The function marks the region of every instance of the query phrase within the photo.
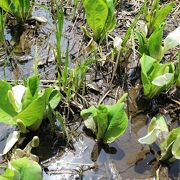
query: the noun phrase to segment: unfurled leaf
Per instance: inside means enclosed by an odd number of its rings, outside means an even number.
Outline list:
[[[97,135],[96,135],[98,140],[103,139],[104,137],[104,135],[107,129],[108,125],[108,111],[106,106],[104,105],[100,105],[99,107],[98,105],[97,112],[97,117],[93,117],[97,119]]]
[[[0,176],[0,179],[5,180],[32,180],[33,177],[33,180],[42,180],[42,172],[41,168],[38,163],[26,157],[11,161],[8,166],[4,174]]]
[[[149,55],[154,58],[158,60],[159,61],[161,60],[162,54],[162,38],[163,34],[164,26],[161,26],[161,27],[157,29],[157,30],[152,33],[149,39]]]
[[[156,29],[160,27],[159,26],[165,21],[165,19],[172,10],[175,5],[175,3],[171,3],[169,4],[164,7],[159,9],[157,13],[153,24]]]
[[[52,109],[56,108],[61,98],[60,93],[60,92],[52,87],[46,89],[41,91],[39,91],[39,80],[38,76],[31,76],[27,81],[26,86],[19,85],[12,88],[8,83],[4,81],[0,81],[0,94],[2,94],[2,96],[0,96],[0,122],[4,123],[18,126],[22,132],[23,133],[27,132],[27,127],[31,130],[37,130],[41,124],[42,120],[47,117],[48,106]]]
[[[103,140],[104,143],[110,143],[114,141],[124,133],[127,128],[128,124],[128,118],[124,109],[124,101],[127,95],[128,94],[124,94],[122,97],[116,104],[112,105],[100,105],[96,108],[92,106],[88,109],[83,110],[81,111],[81,115],[85,121],[85,126],[93,132],[96,136],[97,140]]]
[[[85,9],[86,14],[86,18],[89,25],[93,32],[95,40],[99,39],[102,32],[104,28],[105,24],[107,20],[108,14],[108,7],[106,3],[106,1],[102,0],[95,0],[97,1],[91,0],[84,0],[83,4]]]
[[[159,93],[163,91],[168,89],[174,82],[174,76],[175,68],[173,63],[170,63],[162,64],[158,62],[153,58],[144,54],[140,60],[141,66],[141,79],[143,84],[144,94],[148,99],[152,98]]]
[[[172,153],[176,159],[180,159],[180,132],[173,144],[172,149]]]

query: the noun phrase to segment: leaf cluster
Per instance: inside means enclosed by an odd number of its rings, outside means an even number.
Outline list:
[[[180,127],[176,128],[169,132],[166,122],[163,116],[159,116],[159,117],[155,118],[157,117],[152,118],[152,119],[148,127],[147,134],[147,135],[143,137],[138,140],[141,144],[146,144],[150,145],[154,143],[154,142],[158,142],[161,152],[160,161],[172,161],[176,159],[180,159]]]
[[[85,11],[87,22],[89,25],[93,33],[93,37],[95,41],[103,40],[107,32],[111,32],[115,27],[116,23],[115,8],[115,6],[113,0],[95,0],[97,1],[91,0],[84,0],[83,3],[83,4]]]
[[[40,91],[39,88],[39,80],[38,76],[34,75],[29,78],[24,84],[26,86],[20,85],[19,85],[12,87],[8,82],[1,80],[0,83],[0,94],[2,94],[2,96],[0,96],[0,122],[13,125],[18,126],[22,132],[26,132],[26,128],[30,129],[31,130],[37,130],[41,124],[42,120],[47,116],[48,108],[50,108],[54,109],[58,104],[60,100],[60,92],[52,87],[47,88]]]
[[[102,104],[97,107],[95,107],[93,106],[88,109],[86,109],[81,111],[81,115],[85,121],[85,126],[89,129],[95,134],[98,141],[102,141],[101,140],[105,143],[110,143],[114,141],[120,136],[124,133],[127,128],[128,124],[128,118],[124,109],[124,102],[120,101],[119,100],[116,104],[112,105],[104,105]]]
[[[1,1],[0,2],[0,6],[3,10],[12,15],[16,18],[17,22],[24,22],[29,18],[30,18],[32,12],[33,4],[34,0],[30,1],[31,0],[3,0]]]

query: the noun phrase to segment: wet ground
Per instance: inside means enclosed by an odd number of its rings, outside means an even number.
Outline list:
[[[146,134],[146,130],[149,118],[152,116],[152,112],[148,112],[141,108],[136,103],[136,98],[139,94],[141,88],[138,81],[136,87],[129,86],[129,96],[130,96],[128,105],[129,115],[129,127],[124,135],[110,145],[112,152],[106,152],[102,149],[96,163],[91,160],[92,151],[96,142],[92,139],[86,136],[82,131],[83,125],[79,122],[79,127],[77,131],[78,136],[73,137],[73,145],[74,149],[70,148],[63,149],[62,147],[56,148],[56,152],[52,147],[48,148],[48,143],[42,143],[42,147],[40,147],[40,151],[37,150],[38,154],[42,160],[41,164],[43,168],[43,174],[44,180],[75,179],[94,180],[98,179],[103,180],[107,179],[111,180],[138,179],[145,179],[154,177],[155,173],[151,162],[154,158],[154,156],[149,150],[148,146],[143,146],[136,140]],[[7,60],[5,65],[0,67],[0,79],[6,79],[13,82],[33,74],[33,61],[37,47],[39,59],[39,71],[41,79],[45,81],[51,80],[55,80],[56,77],[54,72],[55,70],[53,47],[55,47],[55,28],[52,17],[48,11],[41,7],[34,7],[33,16],[40,16],[44,17],[48,20],[47,24],[40,27],[36,30],[29,26],[27,28],[20,36],[20,40],[17,44],[12,30],[6,28],[6,39],[16,47],[12,58],[17,62],[17,68],[13,68],[12,63]],[[69,42],[69,54],[71,61],[71,67],[75,64],[78,56],[83,45],[83,34],[80,28],[81,20],[75,23],[73,22],[71,18],[67,15],[64,22],[64,33],[61,41],[62,45],[62,52],[66,52],[65,51]],[[119,24],[113,35],[117,35],[124,34],[124,32],[131,22],[132,10],[134,6],[133,1],[130,3],[122,6],[125,10],[119,12]],[[105,80],[100,78],[101,80],[92,82],[92,79],[94,79],[95,74],[88,74],[87,77],[91,82],[89,84],[94,86],[99,89],[94,95],[91,91],[88,96],[90,104],[96,104],[98,103],[93,101],[100,101],[105,93],[107,89]],[[3,124],[0,124],[0,152],[2,152],[6,139],[12,128]],[[178,179],[180,172],[180,164],[178,160],[169,167],[169,176],[173,179]],[[101,101],[107,103],[113,103],[116,98],[110,95]],[[37,2],[47,6],[51,6],[49,1],[38,0]],[[3,59],[8,58],[2,49],[0,58]],[[112,94],[122,91],[115,88]],[[47,139],[45,138],[39,141],[45,142]],[[127,12],[127,19],[125,19],[126,15]],[[144,107],[144,104],[139,105]],[[132,64],[135,66],[136,62]]]

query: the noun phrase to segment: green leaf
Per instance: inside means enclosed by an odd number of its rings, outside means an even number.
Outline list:
[[[99,107],[97,109],[97,117],[95,117],[97,120],[97,135],[96,135],[98,140],[103,139],[104,137],[104,135],[108,126],[108,111],[106,106],[104,105],[99,105]]]
[[[40,82],[38,76],[31,76],[27,81],[27,88],[24,96],[23,97],[22,103],[23,105],[22,109],[24,109],[28,107],[32,101],[38,97],[39,85]]]
[[[106,3],[108,7],[108,15],[106,23],[104,28],[105,32],[110,32],[115,28],[116,24],[116,23],[115,8],[113,0],[106,0]]]
[[[160,160],[162,161],[166,161],[172,158],[174,154],[174,158],[180,159],[179,158],[179,141],[180,131],[180,127],[177,128],[173,129],[168,135],[168,136],[160,145],[161,152],[161,156]]]
[[[85,9],[86,17],[88,23],[93,32],[94,36],[94,39],[97,40],[99,39],[102,32],[105,26],[106,20],[107,22],[108,12],[108,7],[105,1],[103,0],[95,0],[97,1],[91,0],[85,0],[83,4]]]
[[[33,130],[34,130],[38,129],[41,123],[43,118],[44,118],[45,110],[46,110],[45,93],[43,92],[38,98],[33,101],[32,102],[29,106],[13,118],[16,122],[17,119],[21,119],[26,126]]]
[[[162,25],[162,26],[152,33],[149,39],[149,52],[150,56],[158,60],[159,61],[161,60],[162,54],[162,48],[161,43],[162,45],[162,39],[164,27],[164,25]]]
[[[15,169],[20,175],[20,179],[25,180],[32,180],[32,176],[34,180],[42,180],[42,172],[41,168],[38,163],[26,157],[22,158],[19,159],[15,160],[14,160],[10,162],[13,168],[15,168]]]
[[[152,98],[159,93],[163,91],[168,89],[174,82],[174,70],[175,68],[173,63],[171,63],[161,64],[154,59],[149,56],[145,55],[144,54],[140,60],[141,66],[141,79],[143,84],[144,94],[148,99]]]
[[[86,119],[90,116],[94,116],[97,112],[97,108],[93,106],[90,107],[90,108],[82,110],[80,114],[83,119]]]
[[[149,145],[155,142],[157,137],[157,133],[160,131],[158,129],[154,129],[151,131],[145,136],[137,140],[142,144],[148,144]]]
[[[159,27],[165,20],[168,15],[171,11],[175,5],[175,3],[171,3],[169,4],[162,8],[161,7],[159,11],[158,9],[158,11],[155,18],[153,25],[154,25],[155,29],[159,28]]]
[[[178,136],[176,139],[173,144],[172,149],[172,153],[176,159],[180,159],[180,132]]]
[[[120,136],[124,133],[128,126],[128,118],[124,110],[124,103],[118,102],[117,104],[109,106],[107,106],[108,112],[108,116],[109,124],[105,134],[104,135],[103,141],[106,143],[110,143],[114,141]]]
[[[85,126],[89,129],[94,133],[95,133],[97,139],[100,140],[102,139],[104,143],[110,143],[114,141],[120,136],[124,133],[127,128],[128,124],[128,118],[125,111],[124,110],[124,105],[123,101],[124,101],[127,95],[127,93],[125,93],[122,97],[116,104],[112,105],[99,105],[97,109],[93,106],[88,109],[86,109],[81,111],[81,115],[85,121]]]
[[[163,141],[160,145],[161,151],[163,151],[161,152],[166,151],[167,147],[173,142],[174,142],[177,137],[179,136],[180,132],[180,127],[173,129],[168,135],[168,136],[165,141]]]
[[[17,113],[14,108],[10,101],[9,100],[8,95],[8,91],[11,90],[12,90],[12,88],[10,84],[9,84],[5,81],[0,80],[0,95],[1,93],[0,100],[0,109],[5,112],[11,116],[13,116],[17,114]],[[1,118],[0,120],[1,122]]]

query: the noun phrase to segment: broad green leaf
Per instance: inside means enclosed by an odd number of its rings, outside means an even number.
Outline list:
[[[168,50],[173,48],[177,46],[178,45],[180,45],[180,25],[179,27],[174,30],[174,31],[169,34],[168,35],[165,39],[164,42],[163,54],[165,54]]]
[[[176,159],[180,159],[180,132],[178,136],[176,139],[173,144],[172,149],[172,153]]]
[[[38,97],[39,85],[39,80],[38,76],[31,76],[27,81],[27,88],[23,97],[22,104],[23,102],[23,106],[22,109],[24,109],[28,107],[30,103]]]
[[[52,109],[55,109],[58,105],[61,99],[61,95],[59,91],[54,89],[51,91],[51,93],[47,102],[45,103],[48,104],[49,103]]]
[[[21,119],[26,126],[27,127],[32,126],[31,128],[32,130],[36,130],[39,126],[40,125],[43,118],[44,118],[44,114],[46,109],[45,97],[45,93],[43,92],[36,100],[32,101],[32,103],[25,109],[12,119],[15,119],[13,120]]]
[[[12,90],[12,88],[10,84],[9,84],[5,81],[0,80],[0,95],[1,93],[0,100],[0,109],[1,109],[5,112],[11,116],[13,116],[17,114],[17,113],[14,108],[12,104],[10,102],[8,96],[8,91],[11,90]],[[0,121],[2,121],[1,118]]]
[[[112,105],[99,105],[97,109],[93,106],[88,109],[83,110],[81,111],[81,115],[85,121],[85,126],[93,132],[95,133],[96,137],[98,140],[102,139],[104,143],[110,143],[116,140],[119,136],[123,134],[127,128],[128,124],[128,118],[124,110],[124,105],[123,101],[124,101],[127,94],[124,94],[122,97],[116,104]]]
[[[83,119],[86,119],[90,116],[94,116],[97,112],[97,108],[93,106],[90,107],[90,108],[82,110],[80,114]]]
[[[158,62],[153,58],[149,57],[151,56],[143,55],[141,59],[140,58],[141,68],[141,79],[143,84],[144,94],[148,99],[152,98],[159,93],[163,91],[168,89],[174,82],[174,72],[175,68],[173,63],[170,63],[162,64]],[[163,86],[160,86],[161,85]]]
[[[164,25],[162,25],[162,26],[152,33],[149,39],[149,52],[150,56],[158,60],[159,61],[161,60],[162,54],[162,48],[161,43],[162,45],[162,39],[164,27]]]
[[[152,85],[153,84],[157,86],[161,87],[167,84],[173,79],[174,75],[171,73],[166,73],[166,74],[159,76],[152,81]]]
[[[171,143],[175,141],[175,139],[179,136],[180,132],[180,127],[174,129],[168,134],[168,138],[167,136],[166,140],[163,141],[160,145],[161,151],[163,151],[161,152],[166,151],[166,149]]]
[[[110,32],[115,28],[116,24],[116,23],[115,8],[113,0],[106,0],[106,1],[108,8],[108,15],[106,23],[104,29],[106,32]]]
[[[117,102],[119,103],[109,106],[107,106],[108,112],[108,116],[109,124],[106,131],[104,135],[103,141],[106,143],[110,143],[114,141],[120,136],[124,133],[127,128],[128,124],[128,118],[124,110],[124,103],[121,103]]]
[[[168,15],[171,11],[175,5],[175,3],[171,3],[167,5],[159,10],[156,15],[153,25],[154,25],[155,29],[159,28],[159,27],[165,20]]]
[[[13,117],[7,113],[2,109],[0,107],[0,122],[2,122],[6,124],[16,125],[15,124],[17,123],[13,121]]]
[[[104,105],[99,105],[99,107],[97,109],[97,118],[96,116],[97,120],[97,138],[98,140],[103,139],[104,141],[104,135],[107,129],[108,125],[108,111],[106,106]]]
[[[32,176],[33,178],[33,180],[42,180],[42,172],[41,168],[38,163],[26,157],[22,158],[19,159],[15,160],[14,160],[10,162],[13,168],[14,168],[18,171],[20,175],[20,179],[25,180],[32,180]]]
[[[105,1],[103,0],[95,0],[97,1],[91,0],[85,0],[83,4],[85,9],[86,14],[86,18],[89,25],[92,30],[94,35],[94,39],[97,40],[99,39],[102,32],[105,26],[106,20],[107,22],[108,12],[108,7]]]
[[[142,56],[144,54],[149,55],[148,44],[148,40],[143,32],[136,32],[135,35],[136,39],[137,38],[139,45],[138,50],[141,54]]]
[[[156,61],[157,60],[153,58],[144,54],[143,55],[140,60],[141,65],[141,69],[144,74],[146,74],[150,73],[151,70],[152,72],[153,65]]]

